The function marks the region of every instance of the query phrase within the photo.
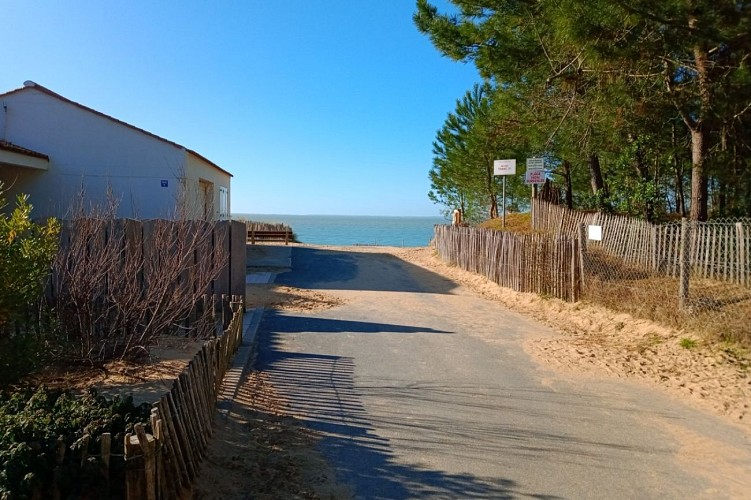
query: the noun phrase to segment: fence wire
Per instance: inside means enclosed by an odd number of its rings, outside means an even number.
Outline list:
[[[719,339],[751,344],[751,233],[751,219],[728,219],[705,222],[682,222],[657,225],[634,219],[602,216],[587,222],[576,221],[582,242],[582,299],[687,331],[706,334]],[[571,227],[569,235],[576,231],[571,222],[545,221],[546,227]]]

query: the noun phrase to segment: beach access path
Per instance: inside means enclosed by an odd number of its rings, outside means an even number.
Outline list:
[[[343,303],[325,310],[300,311],[266,310],[258,331],[258,356],[255,367],[266,375],[290,413],[324,436],[319,445],[341,481],[350,485],[356,498],[729,498],[749,495],[751,459],[747,434],[713,415],[689,407],[651,388],[615,379],[566,377],[531,359],[522,346],[531,339],[554,334],[547,327],[480,297],[450,280],[377,249],[355,249],[297,246],[278,249],[291,257],[291,270],[275,275],[277,284],[320,292],[338,298]]]

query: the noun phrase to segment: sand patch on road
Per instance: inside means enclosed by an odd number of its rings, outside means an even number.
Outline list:
[[[332,295],[310,290],[271,283],[267,284],[250,284],[246,286],[246,308],[261,307],[300,312],[310,312],[330,309],[346,302],[342,299]]]

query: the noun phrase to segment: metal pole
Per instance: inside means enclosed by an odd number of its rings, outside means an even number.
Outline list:
[[[502,214],[503,212],[502,221],[502,226],[504,230],[506,227],[506,177],[504,174],[503,178],[502,187],[503,185],[502,192],[502,203],[503,207]]]

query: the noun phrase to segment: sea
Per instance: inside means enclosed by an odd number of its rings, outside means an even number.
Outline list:
[[[445,218],[437,216],[368,216],[253,214],[238,213],[232,215],[232,219],[245,219],[258,222],[283,223],[291,227],[300,243],[339,246],[364,245],[410,247],[420,247],[427,246],[433,237],[435,225],[450,223]]]

